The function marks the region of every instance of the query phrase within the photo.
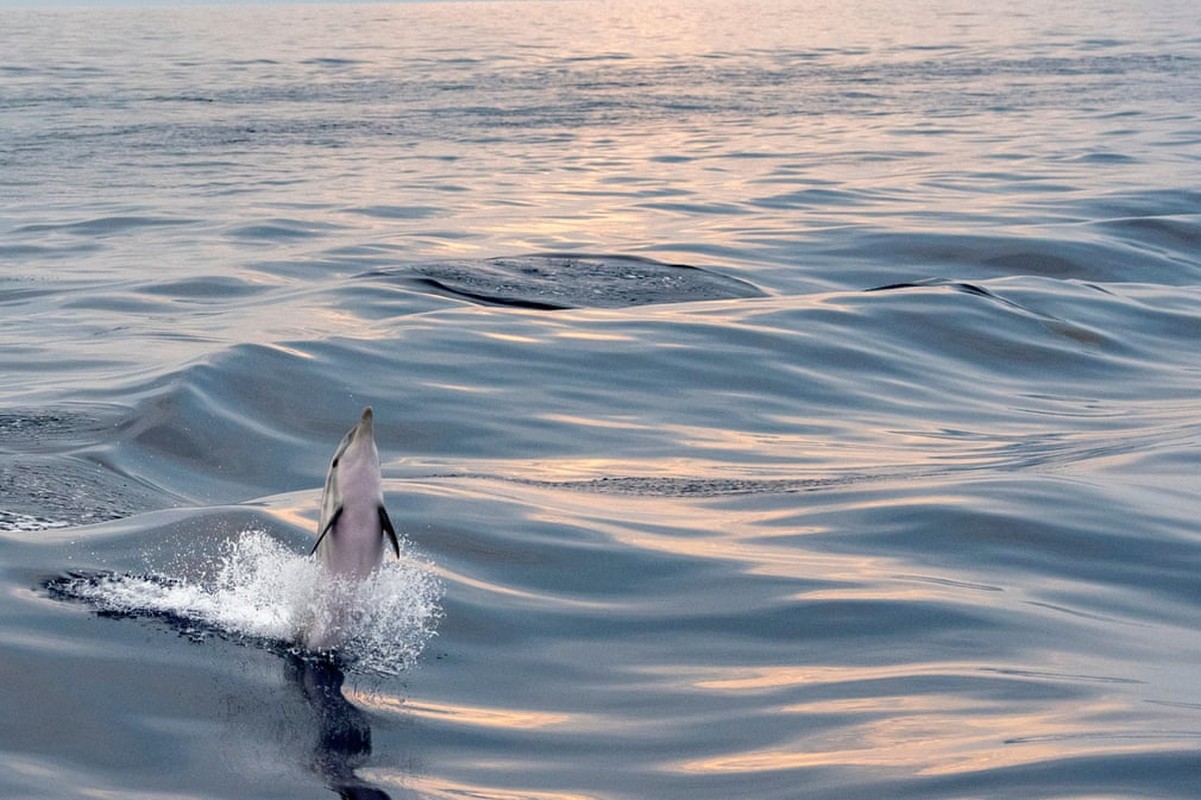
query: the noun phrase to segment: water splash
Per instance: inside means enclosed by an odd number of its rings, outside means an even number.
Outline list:
[[[332,578],[315,559],[296,553],[261,530],[249,530],[223,543],[216,567],[207,574],[189,574],[186,566],[169,571],[177,574],[76,573],[47,580],[44,587],[56,598],[86,602],[106,616],[152,617],[166,621],[189,638],[200,640],[214,635],[298,652],[297,638],[317,619],[328,618],[332,600],[353,611],[340,617],[343,639],[340,655],[349,670],[393,676],[414,663],[433,634],[440,616],[441,585],[428,565],[402,549],[401,559],[386,561],[370,579],[352,584]]]

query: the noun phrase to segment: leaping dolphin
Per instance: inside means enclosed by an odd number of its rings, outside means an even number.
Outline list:
[[[385,535],[390,539],[395,554],[399,558],[399,542],[383,501],[381,474],[378,453],[374,439],[372,407],[366,406],[357,424],[344,436],[332,459],[323,491],[317,541],[312,550],[332,574],[342,577],[364,578],[372,572],[382,560]]]
[[[390,540],[394,552],[399,558],[399,544],[397,535],[384,505],[378,453],[374,439],[372,407],[367,406],[355,426],[344,436],[331,461],[322,496],[317,540],[310,555],[315,554],[331,575],[340,579],[363,580],[381,564],[385,548],[385,536]],[[316,621],[305,637],[309,649],[324,650],[338,645],[342,613],[336,618]]]

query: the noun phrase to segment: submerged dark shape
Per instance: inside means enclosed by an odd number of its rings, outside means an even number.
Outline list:
[[[664,263],[641,257],[613,255],[557,254],[552,253],[480,260],[454,260],[418,264],[369,274],[402,277],[428,290],[485,305],[518,307],[537,310],[556,310],[572,308],[621,308],[653,304],[676,303],[764,296],[763,292],[751,283],[694,266]]]
[[[345,675],[339,660],[331,656],[307,657],[293,654],[285,660],[285,677],[298,688],[316,717],[317,735],[312,754],[311,767],[325,782],[330,789],[346,800],[389,800],[391,795],[359,779],[355,772],[372,753],[371,729],[366,715],[346,699],[342,692]]]

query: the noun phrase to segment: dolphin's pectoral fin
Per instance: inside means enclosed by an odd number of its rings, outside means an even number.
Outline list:
[[[394,528],[385,507],[382,504],[378,506],[378,515],[383,532],[390,538],[392,544],[397,558],[400,556],[398,538]]]
[[[329,521],[321,532],[316,543],[310,553],[310,556],[316,553],[318,547],[326,535],[334,527],[343,511],[343,506],[338,506],[330,517]]]

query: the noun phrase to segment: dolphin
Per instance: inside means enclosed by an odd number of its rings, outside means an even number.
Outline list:
[[[360,581],[370,576],[378,567],[385,554],[385,537],[391,544],[393,552],[399,558],[399,540],[384,504],[379,459],[374,437],[372,408],[367,406],[355,426],[344,436],[331,461],[322,496],[317,540],[310,555],[315,554],[331,576],[342,580]],[[344,619],[346,609],[341,609],[333,618],[316,621],[306,635],[306,644],[313,650],[329,649],[339,644],[339,629]]]
[[[381,474],[378,453],[374,439],[372,407],[366,406],[357,424],[344,436],[331,461],[323,492],[318,530],[319,537],[312,550],[331,573],[340,577],[365,578],[376,569],[383,557],[386,536],[390,540],[395,555],[399,557],[398,538],[383,501]]]

